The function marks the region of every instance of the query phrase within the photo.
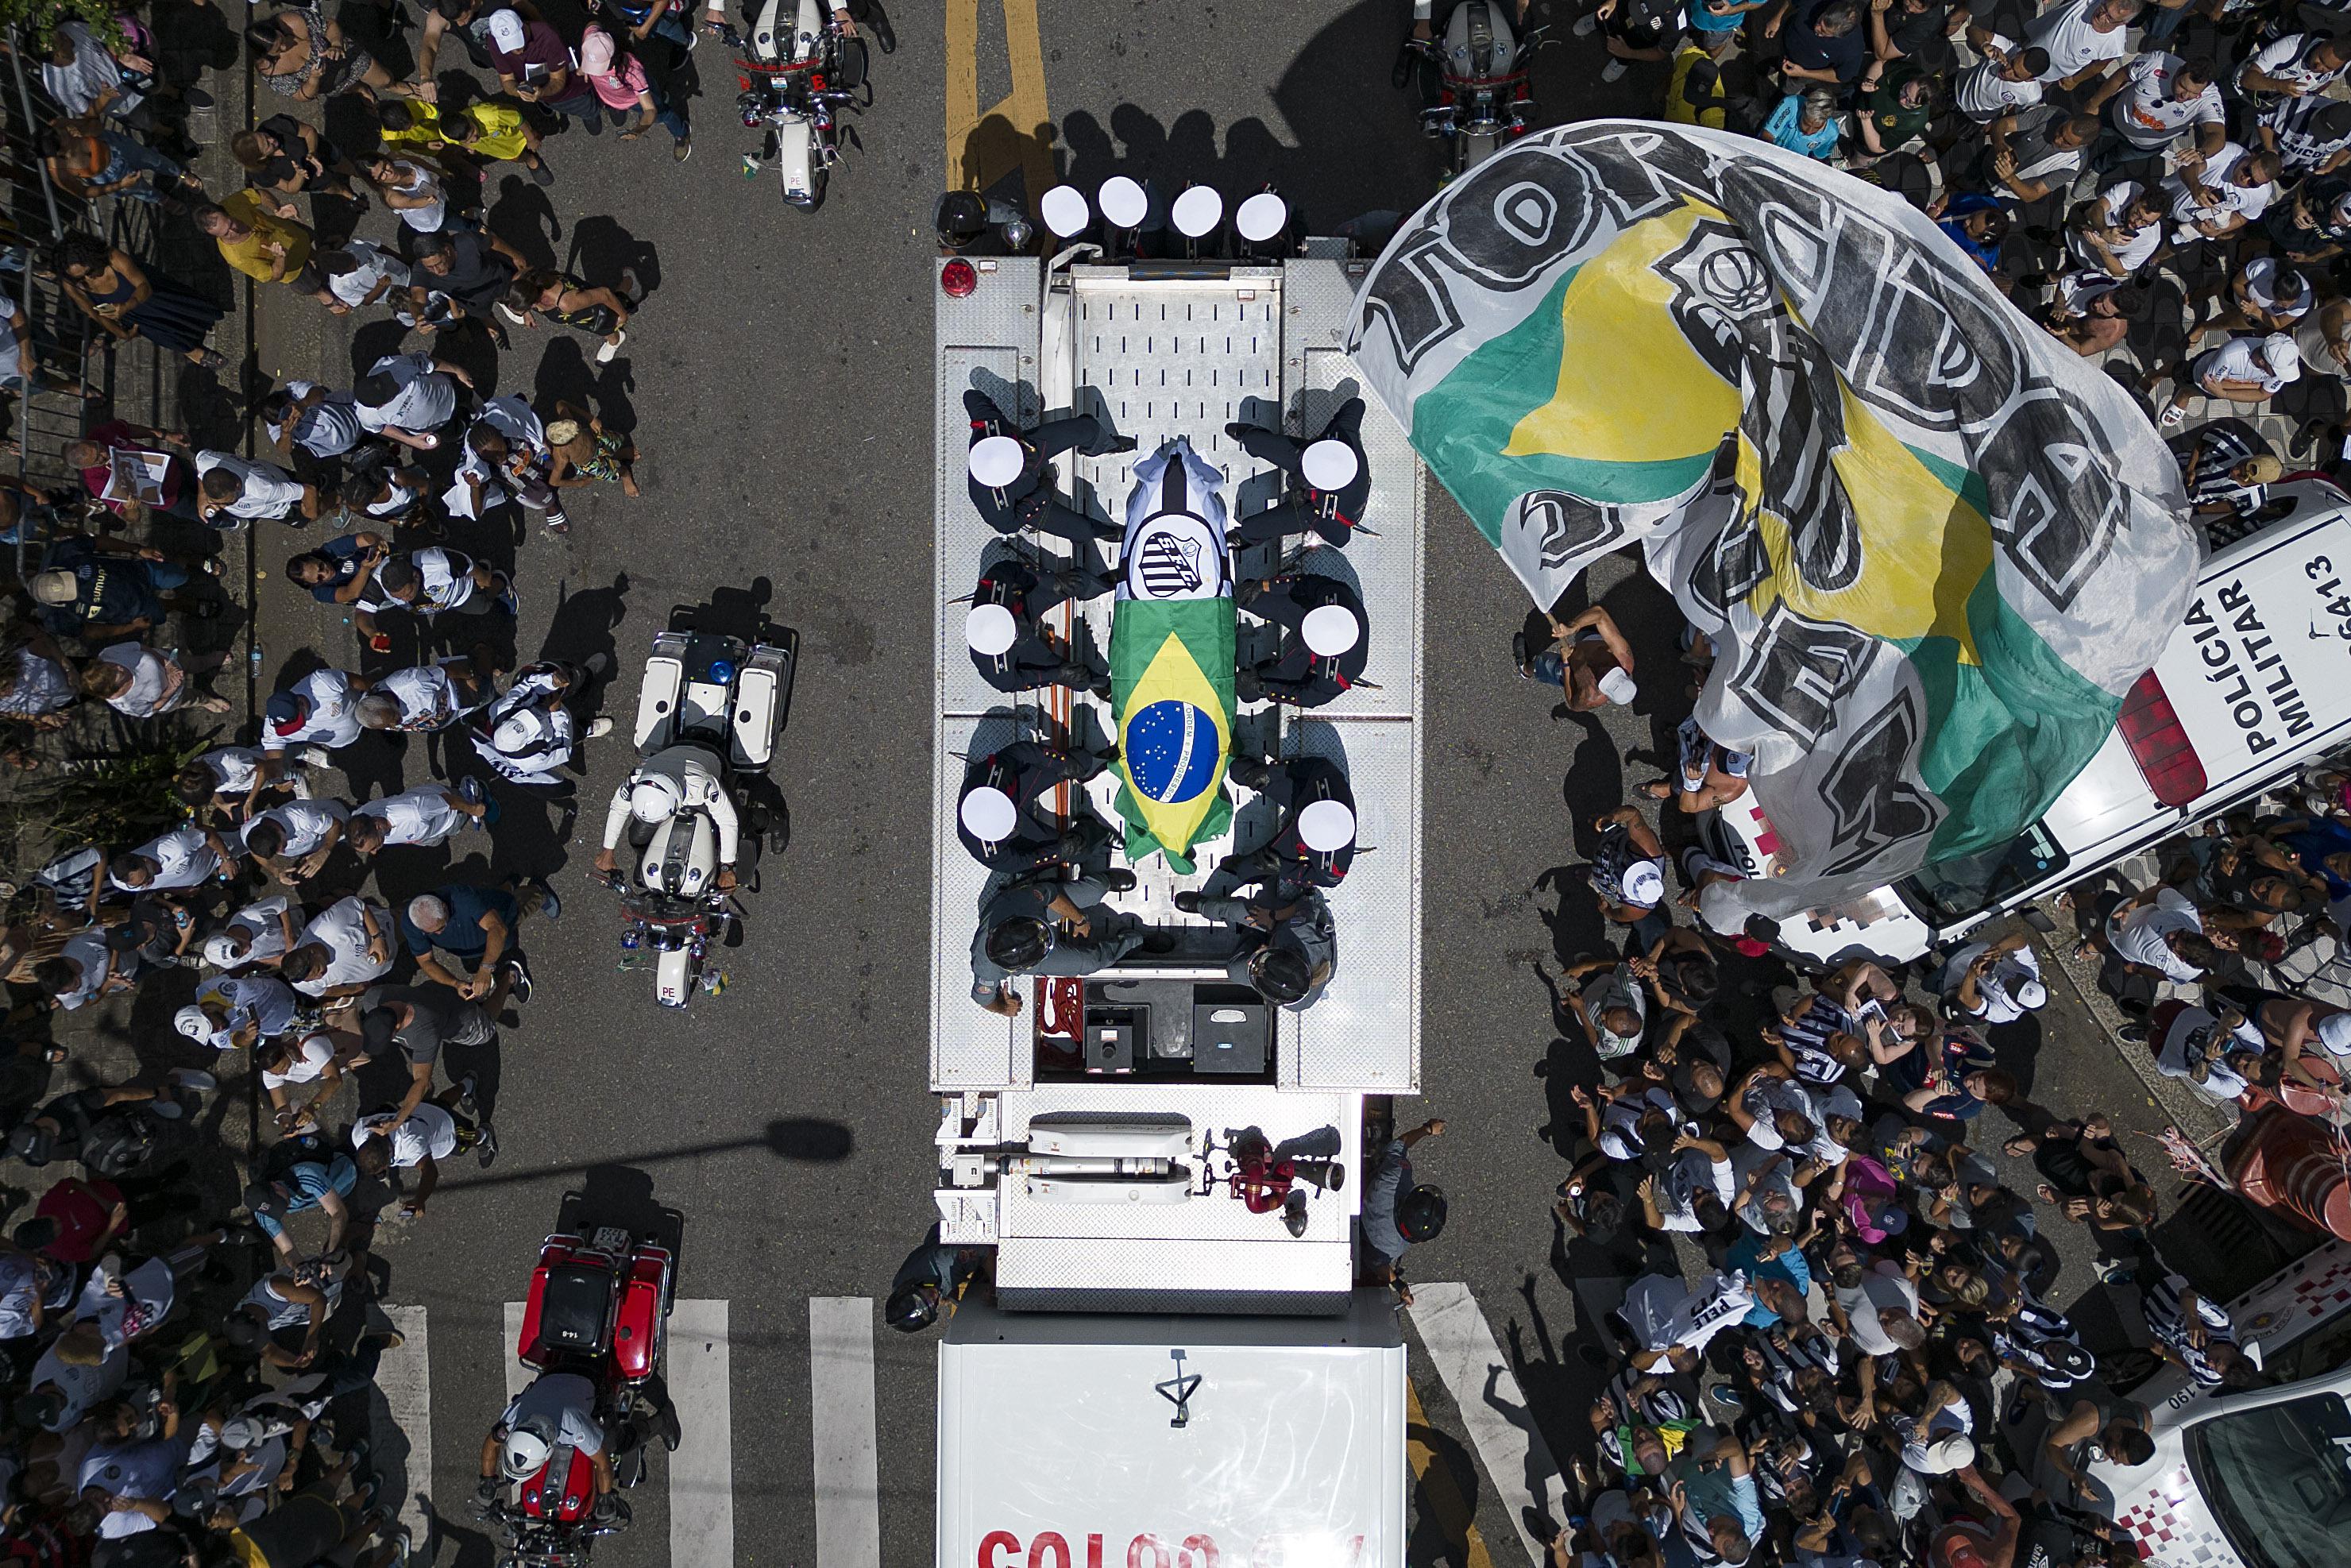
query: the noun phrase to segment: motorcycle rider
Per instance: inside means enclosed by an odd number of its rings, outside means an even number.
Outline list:
[[[599,1513],[607,1512],[617,1481],[604,1425],[598,1412],[595,1383],[579,1373],[543,1372],[507,1406],[486,1437],[480,1451],[477,1498],[485,1506],[496,1502],[501,1481],[520,1482],[538,1473],[548,1462],[557,1443],[569,1445],[591,1461]]]
[[[681,743],[645,758],[612,793],[604,826],[602,844],[594,863],[597,872],[608,877],[617,871],[616,847],[632,819],[643,831],[631,833],[632,844],[646,841],[653,829],[686,811],[708,814],[716,829],[718,862],[716,885],[722,890],[735,886],[739,835],[738,811],[719,776],[701,747]]]

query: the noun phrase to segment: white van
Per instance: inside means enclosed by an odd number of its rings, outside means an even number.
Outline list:
[[[2112,1497],[2111,1515],[2127,1529],[2151,1568],[2340,1568],[2351,1560],[2351,1244],[2330,1239],[2230,1306],[2241,1343],[2259,1343],[2264,1368],[2283,1381],[2278,1387],[2229,1395],[2192,1385],[2171,1365],[2134,1393],[2152,1412],[2156,1453],[2147,1465],[2128,1469],[2100,1461],[2089,1469],[2095,1489]]]
[[[1860,952],[1905,963],[2034,899],[2052,894],[2179,831],[2253,797],[2351,737],[2351,503],[2325,481],[2302,481],[2273,491],[2297,503],[2294,513],[2216,552],[2205,562],[2182,629],[2125,700],[2115,731],[2041,820],[2009,842],[1938,865],[1855,900],[1782,919],[1779,940],[1792,952],[1830,963]],[[1722,808],[1699,825],[1708,849],[1751,876],[1773,875],[1778,836],[1750,795]]]

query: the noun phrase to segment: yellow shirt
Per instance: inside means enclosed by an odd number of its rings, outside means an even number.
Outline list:
[[[443,126],[437,107],[419,99],[403,102],[411,117],[411,126],[402,131],[382,131],[380,138],[386,146],[412,146],[429,154],[446,145],[455,145],[474,155],[490,162],[518,161],[527,150],[521,110],[509,104],[484,101],[469,104],[462,116],[479,131],[476,139],[469,144],[461,141]]]
[[[226,196],[219,204],[233,219],[251,231],[245,239],[233,242],[224,237],[215,243],[228,265],[261,282],[288,281],[308,264],[313,238],[308,227],[265,211],[251,190],[240,190]],[[266,247],[274,242],[284,247],[283,275],[272,279],[276,259]]]

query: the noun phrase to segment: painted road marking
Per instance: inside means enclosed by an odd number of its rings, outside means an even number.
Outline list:
[[[678,1300],[670,1316],[664,1378],[681,1426],[681,1445],[667,1459],[672,1564],[730,1563],[735,1561],[732,1475],[729,1302],[725,1300]]]
[[[817,1568],[880,1568],[880,1553],[872,1300],[862,1297],[810,1297],[809,1306]]]
[[[503,1339],[500,1353],[505,1370],[507,1399],[509,1404],[525,1389],[536,1374],[519,1362],[517,1353],[527,1303],[520,1301],[508,1301],[504,1304]]]
[[[1416,1390],[1406,1382],[1407,1458],[1416,1482],[1416,1497],[1447,1539],[1455,1568],[1491,1568],[1491,1560],[1469,1508],[1449,1467],[1438,1461],[1435,1449],[1416,1433],[1431,1430]]]
[[[1012,91],[985,110],[979,103],[977,48],[979,0],[948,0],[946,20],[945,130],[947,179],[954,188],[984,192],[1018,168],[1022,172],[1027,206],[1031,210],[1052,182],[1050,122],[1037,0],[1001,0]]]
[[[423,1503],[434,1487],[432,1409],[427,1310],[424,1306],[402,1304],[382,1307],[392,1328],[402,1336],[403,1343],[385,1349],[377,1372],[376,1385],[384,1400],[392,1427],[402,1436],[406,1448],[399,1519],[417,1542],[427,1539],[427,1521]]]
[[[1548,1551],[1527,1528],[1526,1511],[1534,1508],[1555,1521],[1564,1521],[1568,1512],[1557,1465],[1533,1422],[1525,1397],[1482,1312],[1465,1283],[1415,1284],[1410,1317],[1431,1362],[1460,1411],[1464,1427],[1532,1563],[1548,1563]],[[1539,1478],[1540,1497],[1530,1489],[1530,1475]]]

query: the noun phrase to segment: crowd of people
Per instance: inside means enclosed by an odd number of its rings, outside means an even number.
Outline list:
[[[507,809],[568,805],[580,747],[612,727],[592,709],[609,659],[517,661],[518,576],[451,542],[566,532],[591,487],[636,494],[633,443],[582,405],[478,392],[465,364],[540,326],[582,334],[599,363],[622,353],[643,294],[632,271],[594,280],[535,266],[484,226],[483,171],[510,161],[542,185],[558,177],[545,143],[564,124],[668,130],[678,161],[692,152],[687,120],[663,84],[722,8],[607,5],[574,37],[524,6],[435,0],[404,80],[316,7],[256,12],[246,32],[265,106],[290,100],[225,142],[246,183],[216,191],[197,177],[185,114],[206,96],[162,69],[147,24],[60,20],[30,59],[57,113],[36,136],[49,180],[84,218],[33,261],[103,350],[138,340],[207,371],[226,366],[223,302],[167,271],[108,212],[138,202],[193,225],[235,271],[345,316],[396,321],[409,337],[343,384],[289,379],[250,402],[269,455],[253,457],[94,410],[83,434],[50,455],[78,483],[0,482],[0,523],[24,559],[17,619],[0,662],[1,752],[18,768],[55,768],[99,704],[160,750],[185,741],[188,712],[217,737],[234,705],[209,686],[225,655],[187,651],[198,626],[232,612],[218,542],[235,530],[288,529],[262,559],[350,622],[356,646],[306,650],[265,688],[253,739],[189,751],[172,783],[183,818],[123,842],[60,843],[16,891],[0,937],[16,1009],[5,1149],[39,1195],[0,1253],[1,1542],[25,1561],[58,1564],[396,1563],[413,1548],[370,1462],[364,1394],[397,1333],[379,1310],[389,1275],[371,1248],[381,1227],[419,1222],[446,1170],[496,1157],[488,1104],[497,1038],[533,995],[525,936],[561,906],[543,878],[495,873],[489,832]],[[133,1071],[100,1071],[59,1043],[89,1033],[41,1023],[120,997],[164,1019]],[[0,380],[15,391],[94,396],[7,299]],[[369,800],[348,750],[413,738],[426,777]],[[261,1105],[251,1161],[229,1161],[218,1130],[248,1073]],[[378,128],[368,147],[330,141],[315,109],[349,94]],[[389,897],[381,874],[388,849],[440,870],[421,889]],[[519,1447],[545,1423],[509,1412]]]
[[[2272,502],[2266,492],[2286,471],[2339,463],[2346,423],[2344,376],[2351,360],[2341,258],[2351,225],[2351,103],[2338,87],[2351,63],[2341,12],[2311,0],[2063,0],[2037,8],[2022,0],[1604,0],[1573,24],[1578,34],[1602,33],[1616,75],[1631,61],[1668,61],[1664,118],[1753,134],[1897,192],[1930,215],[2022,309],[2079,355],[2106,357],[2109,370],[2147,394],[2187,474],[2199,519],[2227,538]],[[2251,423],[2266,413],[2285,420],[2284,453]]]
[[[1708,883],[1742,873],[1711,851],[1707,815],[1748,792],[1748,761],[1685,719],[1664,777],[1633,787],[1636,800],[1593,821],[1585,922],[1607,932],[1608,946],[1550,974],[1565,1047],[1573,1166],[1555,1193],[1559,1243],[1573,1273],[1633,1281],[1604,1323],[1606,1390],[1591,1409],[1592,1457],[1572,1460],[1573,1517],[1553,1543],[1556,1563],[1589,1565],[1922,1563],[1939,1568],[2137,1563],[2139,1546],[2112,1522],[2113,1490],[2094,1469],[2143,1465],[2155,1448],[2134,1387],[2167,1364],[2192,1385],[2244,1390],[2268,1380],[2223,1310],[2163,1255],[2159,1193],[2105,1113],[2061,1113],[2026,1099],[2020,1082],[2050,991],[2031,925],[1998,926],[1907,966],[1857,959],[1801,977],[1761,928],[1730,939],[1684,921]],[[2291,958],[2351,930],[2351,779],[2318,765],[2277,792],[2160,845],[2145,889],[2095,879],[2056,901],[2116,1013],[2115,1047],[2232,1115],[2280,1114],[2344,1124],[2351,1009],[2296,989]],[[1519,641],[1518,669],[1585,714],[1640,696],[1637,652],[1606,609],[1551,619],[1549,646]],[[1398,1138],[1366,1177],[1365,1240],[1391,1275],[1443,1219],[1443,1202],[1419,1203],[1406,1150],[1441,1123]],[[1675,675],[1701,680],[1712,648],[1685,632]],[[2068,1317],[2092,1294],[2113,1305],[2095,1335]],[[2088,1255],[2095,1279],[2060,1279],[2067,1251]],[[2039,1179],[2007,1179],[2028,1158]]]

